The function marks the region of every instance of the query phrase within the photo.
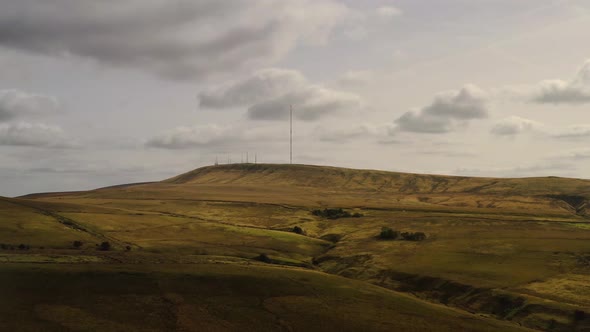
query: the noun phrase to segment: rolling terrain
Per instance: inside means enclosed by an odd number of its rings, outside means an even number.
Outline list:
[[[0,198],[0,265],[2,281],[0,293],[12,293],[17,300],[0,305],[0,324],[16,331],[56,330],[93,331],[101,327],[111,331],[294,330],[514,331],[530,329],[548,331],[590,331],[590,214],[585,207],[590,199],[590,181],[555,177],[510,179],[439,176],[302,165],[238,164],[205,167],[159,182],[132,184],[81,192],[33,194],[17,198]],[[401,232],[422,232],[427,235],[424,241],[388,240],[378,238],[383,226]],[[314,213],[314,209],[341,208],[357,217],[330,219]],[[111,245],[110,250],[97,250],[104,241]],[[137,311],[150,312],[148,318],[137,315]],[[27,320],[31,325],[18,325],[19,320]],[[128,291],[122,285],[136,285]]]

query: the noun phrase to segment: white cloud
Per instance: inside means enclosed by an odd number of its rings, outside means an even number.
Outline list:
[[[21,123],[9,124],[0,124],[0,146],[26,146],[52,148],[71,148],[77,146],[77,144],[68,139],[61,128],[45,124],[20,122]]]
[[[590,58],[582,66],[578,71],[575,77],[571,81],[557,80],[546,80],[539,83],[533,88],[532,96],[531,100],[536,103],[555,104],[581,104],[590,103]]]
[[[383,6],[376,9],[376,14],[380,17],[384,18],[389,19],[402,15],[403,12],[398,8],[391,6]]]
[[[572,140],[579,139],[590,138],[590,125],[587,124],[583,125],[577,125],[571,126],[559,132],[552,137],[562,139],[574,139]]]
[[[55,97],[37,94],[33,94],[14,89],[10,89],[6,90],[0,90],[0,122],[13,119],[22,116],[57,112],[61,107],[60,103]]]
[[[466,123],[471,120],[487,118],[488,112],[486,105],[487,95],[484,91],[474,85],[468,84],[459,90],[445,92],[438,94],[430,105],[418,110],[405,113],[394,122],[397,124],[396,130],[403,131],[421,133],[446,133],[455,129],[458,125]]]
[[[101,1],[56,0],[49,3],[43,0],[20,0],[3,2],[0,14],[0,46],[21,50],[32,53],[60,57],[74,56],[93,59],[107,65],[139,68],[168,78],[181,79],[200,79],[219,74],[232,74],[241,69],[269,65],[279,60],[297,45],[301,43],[324,43],[334,28],[351,13],[351,9],[337,1],[329,0],[308,0],[292,1],[274,0],[228,1],[208,0],[153,0]]]
[[[221,86],[203,92],[199,94],[201,106],[210,108],[219,109],[244,106],[248,108],[248,116],[255,120],[280,120],[288,118],[290,105],[294,107],[294,118],[306,121],[314,121],[326,115],[348,110],[359,109],[362,103],[361,98],[355,94],[332,89],[319,85],[312,84],[298,71],[274,68],[259,71],[246,78],[229,82]]]
[[[181,149],[204,146],[221,143],[229,140],[237,134],[232,127],[226,126],[221,126],[213,124],[207,125],[181,126],[162,134],[156,136],[150,139],[146,144],[147,146],[159,148],[176,149]]]
[[[523,118],[516,116],[511,116],[500,121],[491,129],[491,133],[498,136],[513,136],[527,132],[530,132],[541,128],[544,125],[535,121]]]
[[[314,133],[321,141],[328,142],[345,142],[353,140],[370,138],[371,137],[384,138],[388,135],[388,131],[392,128],[390,125],[377,125],[365,123],[358,125],[339,127],[341,126],[332,127],[320,126],[315,129]]]

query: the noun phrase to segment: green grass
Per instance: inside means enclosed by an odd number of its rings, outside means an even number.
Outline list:
[[[7,331],[61,331],[65,329],[80,331],[198,331],[272,331],[283,330],[306,331],[453,331],[461,330],[480,331],[520,331],[516,326],[456,311],[428,303],[360,282],[309,271],[258,266],[218,265],[160,265],[157,270],[139,266],[119,266],[97,265],[91,267],[42,265],[1,265],[0,292],[12,300],[0,302],[0,325]]]
[[[170,274],[181,273],[182,268],[162,265],[177,263],[200,266],[205,274],[216,265],[203,262],[234,265],[256,264],[256,269],[263,269],[253,259],[264,252],[275,263],[269,275],[270,280],[256,280],[270,284],[277,278],[301,272],[288,267],[296,265],[357,279],[367,287],[371,283],[402,290],[413,287],[424,278],[443,284],[461,285],[453,296],[468,299],[475,294],[461,294],[467,289],[498,289],[514,298],[525,297],[536,305],[525,310],[513,309],[512,320],[545,329],[553,318],[562,323],[568,321],[574,306],[590,312],[589,304],[580,297],[587,285],[579,280],[590,276],[590,220],[565,203],[547,196],[556,194],[590,197],[589,181],[556,178],[504,179],[451,177],[293,165],[234,165],[203,168],[163,182],[63,194],[37,195],[22,199],[0,201],[0,243],[24,243],[51,249],[32,251],[30,257],[0,250],[0,260],[39,263],[61,262],[76,265],[98,259],[106,266],[98,269],[114,269],[113,264],[133,264],[159,267],[141,271],[142,275],[159,274],[164,268]],[[292,294],[280,299],[269,300],[268,305],[299,329],[310,328],[298,323],[294,313],[313,307],[315,312],[323,312],[327,305],[310,294],[335,289],[322,283],[306,286],[306,294]],[[113,330],[129,328],[124,319],[108,323],[109,315],[96,315],[91,309],[62,303],[40,309],[43,317],[83,317],[82,321],[94,321],[96,326],[107,326]],[[423,242],[383,241],[375,238],[384,225],[398,231],[425,232],[429,238]],[[217,320],[218,311],[192,315],[231,330],[239,323],[245,326],[260,321],[261,313],[252,313],[256,318],[251,321],[245,316],[234,317],[224,322]],[[329,220],[313,216],[311,210],[324,207],[341,208],[362,213],[365,217]],[[445,296],[433,289],[420,289],[413,294],[434,301],[444,301]],[[349,325],[359,327],[391,327],[388,319],[377,320],[367,313],[367,325]],[[477,298],[467,310],[486,312],[483,303],[494,302],[493,298]],[[63,216],[82,226],[88,232],[78,231],[61,224],[54,216]],[[94,245],[107,239],[115,245],[115,252],[96,252]],[[85,241],[84,251],[67,250],[75,239]],[[429,330],[418,318],[400,318],[418,324],[416,330]],[[305,312],[311,320],[337,315],[329,310],[317,317]],[[233,295],[227,295],[219,302],[233,308]],[[339,235],[337,243],[320,240],[323,235]],[[291,233],[293,226],[304,227],[308,236]],[[97,265],[83,265],[71,271],[92,271]],[[353,307],[342,308],[339,316],[352,315]],[[253,304],[248,301],[240,310],[246,313]],[[349,303],[338,296],[336,302]],[[126,244],[133,249],[124,253]],[[74,329],[79,322],[69,322]],[[383,317],[396,314],[383,312]],[[573,327],[562,326],[564,332]],[[41,212],[50,211],[53,217]]]

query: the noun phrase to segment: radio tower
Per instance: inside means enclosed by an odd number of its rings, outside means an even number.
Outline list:
[[[293,143],[293,139],[292,141],[293,135],[293,127],[292,114],[293,110],[292,109],[292,105],[290,105],[290,164],[292,164],[292,153],[293,147],[292,149]]]

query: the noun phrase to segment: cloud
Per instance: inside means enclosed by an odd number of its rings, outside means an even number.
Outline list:
[[[338,91],[318,86],[312,85],[290,93],[251,106],[248,110],[249,117],[254,120],[281,120],[288,119],[289,115],[288,111],[291,104],[294,107],[293,116],[298,119],[305,121],[315,121],[327,115],[347,110],[358,109],[361,107],[361,98],[355,94]]]
[[[309,0],[293,1],[273,0],[229,1],[207,0],[155,0],[97,1],[92,3],[75,0],[57,0],[50,3],[42,0],[21,0],[3,3],[0,13],[0,46],[16,49],[32,53],[61,57],[74,56],[93,59],[103,64],[122,67],[139,68],[167,78],[180,79],[202,79],[213,75],[234,73],[241,69],[269,65],[280,59],[300,43],[324,43],[335,27],[350,14],[351,10],[345,5],[332,0]]]
[[[270,98],[274,98],[300,88],[306,84],[306,80],[302,74],[297,71],[277,68],[270,68],[261,70],[244,79],[229,82],[222,86],[214,88],[204,91],[199,94],[200,106],[210,108],[219,109],[246,105],[250,105],[262,102]]]
[[[364,86],[371,82],[375,74],[371,71],[365,70],[357,70],[355,71],[347,71],[336,80],[336,85],[340,87],[347,88],[354,88]]]
[[[207,124],[204,125],[180,126],[155,136],[145,142],[145,146],[154,148],[169,149],[189,149],[193,148],[210,149],[228,148],[237,145],[241,147],[248,143],[255,143],[259,145],[270,143],[282,143],[287,137],[283,128],[278,128],[274,126],[256,127],[233,124],[229,125]]]
[[[226,126],[221,126],[213,124],[207,125],[181,126],[162,134],[156,136],[147,141],[146,146],[150,147],[170,149],[183,149],[206,146],[230,141],[236,134],[232,127]]]
[[[549,104],[581,104],[590,103],[590,58],[582,66],[578,71],[575,77],[571,81],[557,80],[546,80],[537,84],[533,89],[531,101],[536,103]]]
[[[491,129],[491,134],[499,136],[513,136],[527,132],[530,132],[540,128],[543,126],[541,123],[531,120],[523,118],[516,116],[511,116],[500,121]]]
[[[552,136],[555,138],[560,139],[569,139],[573,140],[578,139],[590,138],[590,125],[574,125],[576,126],[572,126]]]
[[[61,107],[60,103],[55,97],[29,93],[13,89],[7,90],[0,90],[0,122],[13,119],[21,116],[57,112]]]
[[[319,140],[325,142],[333,142],[340,143],[360,139],[364,139],[372,137],[386,137],[390,128],[389,124],[380,126],[372,124],[361,124],[359,125],[340,127],[336,126],[336,128],[331,127],[319,126],[314,130],[314,134],[319,137]]]
[[[590,159],[590,148],[577,148],[579,149],[574,149],[562,152],[554,156],[554,159],[562,160],[564,159],[575,160],[579,161],[580,160],[585,160]]]
[[[289,115],[289,108],[292,104],[294,117],[304,121],[314,121],[326,115],[342,111],[360,108],[362,103],[361,98],[355,94],[336,90],[312,84],[298,71],[284,69],[272,68],[258,71],[247,77],[227,83],[221,86],[201,92],[199,96],[201,106],[214,109],[220,109],[244,106],[248,108],[248,115],[251,120],[280,120],[287,119]]]
[[[403,12],[399,9],[395,7],[391,6],[383,6],[378,8],[377,7],[376,12],[377,16],[387,19],[389,19],[400,16]]]
[[[14,124],[10,123],[0,124],[0,146],[25,146],[51,148],[72,148],[78,145],[74,142],[70,141],[66,136],[61,128],[45,124],[20,122]]]
[[[485,92],[473,85],[466,85],[458,91],[450,91],[441,93],[436,96],[431,104],[417,111],[407,112],[393,122],[397,123],[396,131],[404,131],[408,132],[437,134],[451,132],[460,124],[466,123],[471,120],[481,119],[489,117],[486,105],[487,96]]]

